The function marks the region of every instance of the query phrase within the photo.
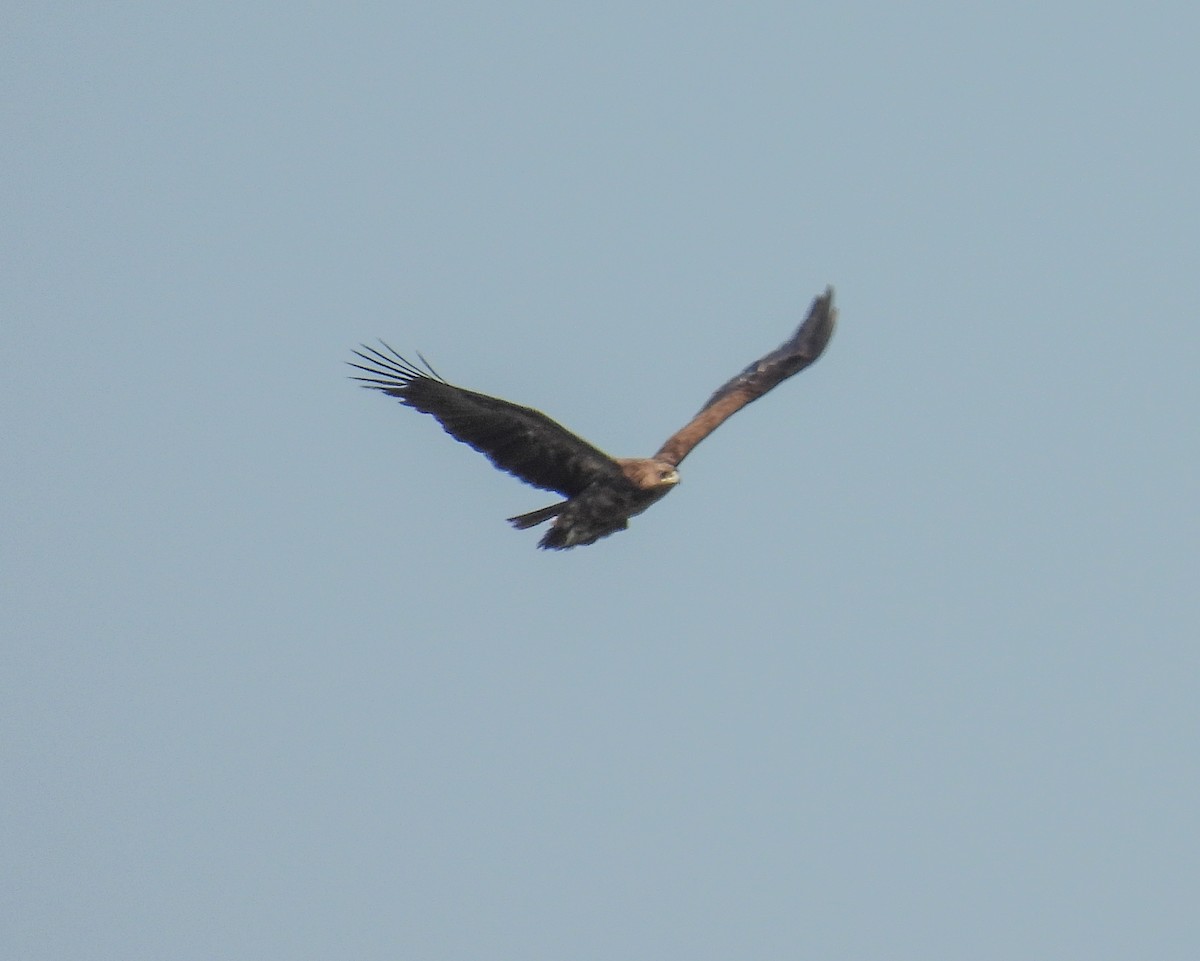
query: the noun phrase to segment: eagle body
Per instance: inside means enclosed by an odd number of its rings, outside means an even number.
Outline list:
[[[594,482],[573,498],[530,513],[508,519],[518,529],[527,529],[552,517],[556,520],[539,543],[542,548],[561,549],[590,544],[608,535],[627,528],[629,518],[641,513],[668,493],[679,481],[678,471],[669,464],[651,459],[616,459],[626,479],[626,484],[601,481]]]
[[[836,318],[831,287],[815,300],[804,322],[786,343],[752,364],[717,390],[694,418],[664,442],[652,458],[613,458],[538,411],[447,383],[425,362],[422,370],[381,341],[382,350],[366,346],[354,353],[363,362],[350,364],[369,376],[355,376],[364,386],[397,398],[405,405],[436,418],[447,433],[486,456],[494,466],[536,487],[561,493],[566,500],[508,519],[519,530],[553,520],[538,547],[557,550],[586,545],[629,527],[627,522],[670,492],[679,483],[678,465],[692,449],[730,416],[818,358],[831,337]]]

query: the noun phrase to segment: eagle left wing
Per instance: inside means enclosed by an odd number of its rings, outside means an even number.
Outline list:
[[[820,356],[832,335],[837,312],[833,305],[833,287],[828,287],[824,293],[815,299],[806,318],[792,337],[778,348],[750,365],[716,391],[694,418],[665,442],[654,458],[677,466],[700,442],[738,410],[762,396],[783,381],[811,364]]]
[[[556,491],[572,498],[598,479],[627,484],[619,466],[612,458],[539,411],[459,387],[442,380],[431,368],[423,372],[381,341],[388,354],[368,346],[354,352],[363,362],[350,365],[370,376],[355,376],[364,386],[387,394],[420,412],[431,414],[451,436],[484,454],[498,468],[538,488]]]

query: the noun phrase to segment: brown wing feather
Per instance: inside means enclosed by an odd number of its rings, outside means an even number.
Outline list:
[[[497,467],[534,486],[574,497],[591,483],[604,477],[623,483],[622,471],[613,459],[537,410],[448,384],[427,366],[426,372],[418,369],[386,344],[381,343],[391,356],[368,346],[353,352],[367,364],[350,362],[352,366],[372,376],[355,376],[367,388],[378,390],[419,411],[433,415],[450,435],[485,455]]]
[[[780,383],[811,364],[819,357],[832,335],[837,313],[833,305],[833,290],[831,286],[814,301],[805,320],[790,339],[778,348],[752,364],[717,390],[693,419],[666,441],[654,458],[676,466],[709,434],[740,409],[765,394]]]

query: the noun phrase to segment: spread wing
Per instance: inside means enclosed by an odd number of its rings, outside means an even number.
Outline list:
[[[778,348],[752,364],[717,390],[693,419],[666,441],[654,458],[677,466],[699,443],[733,414],[815,361],[820,355],[831,337],[835,324],[836,310],[833,306],[833,290],[830,286],[823,294],[814,300],[807,317],[790,339]]]
[[[573,497],[597,479],[610,478],[623,483],[624,477],[614,460],[537,410],[451,385],[429,368],[420,370],[381,341],[387,353],[367,346],[353,352],[366,364],[350,362],[352,366],[370,376],[355,376],[366,387],[390,395],[416,410],[433,415],[450,435],[483,454],[497,467],[534,486]]]

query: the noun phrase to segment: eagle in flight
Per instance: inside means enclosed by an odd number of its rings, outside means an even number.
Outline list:
[[[836,317],[831,287],[813,301],[809,313],[792,337],[720,387],[692,420],[666,440],[651,458],[612,458],[539,411],[447,383],[421,357],[425,370],[419,369],[381,341],[382,351],[365,345],[354,353],[363,363],[349,362],[367,376],[355,376],[364,386],[399,399],[404,404],[436,418],[447,433],[485,455],[494,466],[535,487],[563,494],[566,500],[508,519],[517,530],[554,520],[538,547],[559,550],[585,545],[627,528],[629,520],[666,495],[679,481],[678,466],[691,450],[729,417],[818,359],[832,335]]]

